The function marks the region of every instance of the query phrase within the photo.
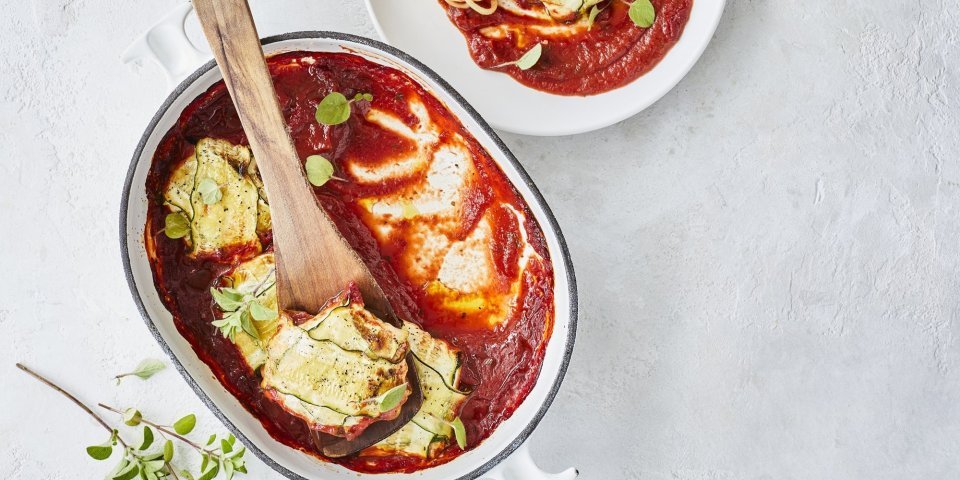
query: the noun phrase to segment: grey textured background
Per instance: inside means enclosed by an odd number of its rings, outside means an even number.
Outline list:
[[[652,108],[620,124],[591,134],[562,138],[505,137],[550,202],[570,243],[581,287],[582,312],[578,342],[570,372],[552,410],[531,439],[535,458],[548,469],[578,466],[585,480],[629,478],[700,480],[957,478],[960,474],[960,350],[958,346],[960,191],[960,17],[955,2],[879,0],[833,2],[731,0],[711,47],[686,79]],[[102,434],[83,414],[12,367],[21,360],[58,379],[87,401],[140,406],[146,415],[166,421],[196,410],[203,431],[223,430],[173,371],[114,387],[109,377],[161,352],[142,324],[122,278],[115,228],[122,180],[131,153],[146,123],[168,91],[155,65],[125,66],[118,60],[123,48],[177,1],[0,0],[0,232],[0,384],[0,476],[19,479],[99,478],[108,467],[86,458],[81,447],[102,441]],[[375,36],[361,2],[252,0],[264,34],[303,29],[330,29]],[[250,479],[280,478],[252,459]]]

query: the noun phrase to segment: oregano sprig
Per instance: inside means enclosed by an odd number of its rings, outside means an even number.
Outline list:
[[[111,435],[104,443],[85,448],[88,455],[98,461],[104,461],[113,456],[115,447],[122,447],[121,459],[105,478],[109,480],[162,480],[167,479],[180,480],[180,474],[187,480],[213,480],[223,470],[226,480],[231,480],[236,473],[247,473],[243,456],[246,450],[235,445],[236,439],[230,434],[219,447],[209,448],[218,437],[212,434],[205,448],[185,437],[195,427],[196,417],[192,414],[183,417],[170,426],[161,425],[144,418],[139,410],[131,408],[123,410],[99,404],[100,407],[119,414],[124,423],[137,426],[143,424],[141,441],[135,445],[123,439],[119,431],[108,424],[104,419],[69,392],[24,365],[17,363],[18,368],[66,397],[97,421]],[[201,472],[195,476],[184,470],[178,471],[172,463],[175,451],[172,439],[180,440],[201,453],[202,463]],[[155,442],[157,431],[163,439],[162,443]]]
[[[118,385],[124,377],[135,376],[143,380],[148,379],[165,368],[165,364],[162,361],[154,359],[145,359],[138,364],[133,371],[132,371],[114,376]]]
[[[223,318],[213,321],[213,325],[218,328],[223,336],[235,342],[236,334],[242,331],[256,339],[260,339],[259,333],[254,325],[252,320],[263,321],[277,319],[277,311],[266,307],[260,300],[273,284],[266,286],[266,282],[273,276],[268,274],[262,283],[251,293],[245,293],[231,287],[211,288],[211,294],[216,304],[224,314]]]

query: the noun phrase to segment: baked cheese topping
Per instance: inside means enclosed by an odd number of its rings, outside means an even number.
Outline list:
[[[470,313],[492,327],[508,318],[512,302],[519,290],[523,274],[523,267],[504,284],[495,267],[496,260],[490,246],[493,242],[494,233],[490,219],[493,209],[489,208],[468,231],[464,231],[463,220],[470,196],[480,181],[471,149],[459,134],[441,135],[439,126],[432,121],[422,99],[412,96],[406,100],[409,110],[417,120],[415,126],[409,126],[392,113],[372,108],[366,114],[366,120],[410,141],[415,147],[409,155],[376,165],[348,161],[347,168],[361,182],[375,183],[402,178],[411,179],[404,187],[383,195],[374,195],[361,199],[360,203],[367,211],[366,223],[381,243],[387,243],[396,235],[403,237],[408,247],[400,254],[403,269],[414,285],[421,285],[425,293],[442,303],[450,311]],[[526,219],[511,208],[522,233],[526,231]],[[523,252],[534,252],[523,236]]]

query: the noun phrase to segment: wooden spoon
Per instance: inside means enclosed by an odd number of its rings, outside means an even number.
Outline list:
[[[368,308],[387,321],[399,327],[399,322],[382,290],[363,261],[343,237],[317,200],[305,177],[302,164],[287,128],[263,54],[258,34],[246,0],[193,0],[194,7],[235,106],[254,155],[270,202],[276,263],[278,303],[282,310],[300,310],[315,313],[350,282],[356,282]],[[326,456],[339,457],[354,453],[385,438],[412,419],[422,403],[422,395],[413,362],[408,356],[408,382],[414,391],[404,404],[397,420],[375,422],[352,441],[317,432],[316,442]]]

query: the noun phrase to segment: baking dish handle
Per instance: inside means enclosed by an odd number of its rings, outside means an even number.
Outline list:
[[[552,474],[546,472],[537,467],[530,454],[527,442],[523,442],[509,457],[489,471],[483,478],[491,480],[573,480],[578,476],[579,472],[574,468],[570,468],[560,473]]]
[[[121,57],[122,61],[128,63],[146,58],[156,61],[166,73],[169,86],[174,86],[191,73],[211,56],[198,50],[189,39],[185,30],[185,24],[187,16],[192,10],[192,4],[186,1],[164,17],[130,45]]]

